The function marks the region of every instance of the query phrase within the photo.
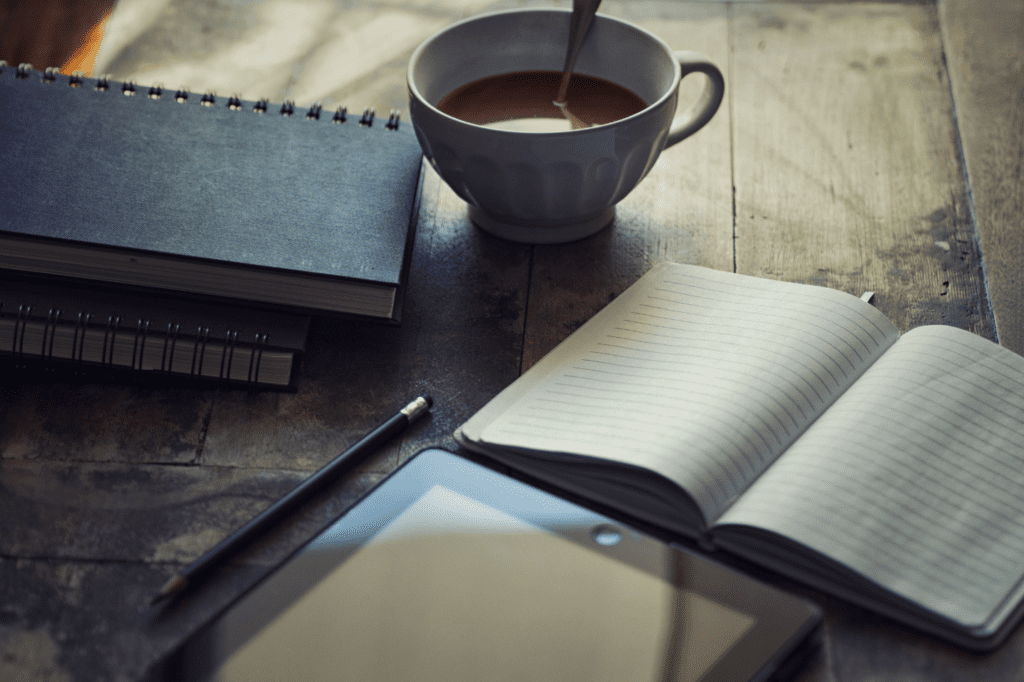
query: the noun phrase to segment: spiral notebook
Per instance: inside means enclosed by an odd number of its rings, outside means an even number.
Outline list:
[[[164,385],[210,383],[257,388],[284,389],[293,388],[310,323],[310,317],[273,311],[211,305],[169,297],[132,294],[124,290],[99,287],[71,287],[0,271],[0,371],[9,378],[13,372],[35,379],[110,381]]]
[[[11,66],[0,61],[0,249],[0,268],[232,304],[240,303],[301,313],[349,315],[398,322],[415,229],[422,154],[414,135],[394,114],[383,120],[369,110],[359,114],[282,104],[171,90]]]

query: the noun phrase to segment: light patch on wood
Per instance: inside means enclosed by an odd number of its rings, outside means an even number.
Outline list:
[[[94,67],[94,74],[99,75],[107,72],[112,62],[127,48],[138,40],[159,18],[167,9],[170,0],[118,0],[105,27],[104,36],[99,49]]]
[[[878,291],[880,306],[903,331],[921,324],[946,323],[985,333],[977,311],[978,283],[974,258],[969,252],[954,257],[934,245],[938,240],[953,244],[970,238],[966,191],[959,166],[951,98],[942,65],[942,47],[934,29],[934,8],[907,4],[852,4],[804,5],[783,3],[764,6],[737,4],[732,6],[732,96],[737,271],[745,274],[830,286],[858,295],[866,289]]]
[[[964,157],[970,184],[981,252],[984,259],[987,290],[1000,344],[1019,354],[1024,354],[1024,299],[1021,295],[1021,269],[1024,262],[1024,232],[1021,228],[1021,217],[1024,212],[1024,133],[1024,4],[1017,0],[978,2],[967,0],[949,0],[938,3],[945,50],[957,111]]]
[[[430,13],[442,12],[463,17],[467,17],[474,14],[494,9],[491,6],[496,4],[494,0],[404,0],[401,4],[405,7],[425,10]],[[558,7],[570,7],[565,0],[555,0],[549,4]],[[547,6],[541,3],[542,7]]]
[[[368,9],[344,14],[335,19],[328,30],[329,35],[309,58],[291,91],[291,97],[298,103],[314,102],[377,70],[400,55],[413,50],[421,42],[449,22],[441,18],[430,20],[421,15],[395,10],[375,11]],[[351,107],[363,107],[362,103],[350,102]],[[398,101],[397,106],[406,104]]]
[[[55,574],[56,579],[61,587],[61,604],[70,605],[78,606],[82,604],[83,598],[82,588],[85,571],[81,564],[58,564]]]
[[[157,545],[149,561],[158,562],[190,562],[212,547],[224,537],[223,531],[212,528],[207,528],[198,533],[185,533]]]
[[[16,681],[21,680],[32,680],[38,682],[72,682],[73,676],[56,662],[61,648],[45,630],[16,631],[0,626],[0,680]]]
[[[266,97],[278,102],[290,96],[286,92],[296,65],[322,41],[324,27],[337,12],[331,2],[277,0],[268,2],[258,7],[255,27],[244,36],[233,36],[226,40],[226,47],[198,59],[181,61],[132,74],[128,78],[143,84],[160,83],[169,88],[185,87],[194,92],[211,92],[224,96],[238,94],[242,99],[253,100]],[[295,102],[301,106],[310,102]]]

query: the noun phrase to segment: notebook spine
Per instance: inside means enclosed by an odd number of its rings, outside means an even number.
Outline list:
[[[244,336],[234,328],[212,337],[210,326],[202,325],[187,329],[180,323],[172,322],[157,330],[150,319],[138,318],[131,324],[116,314],[97,316],[84,310],[67,315],[61,308],[50,307],[44,317],[35,313],[32,305],[6,306],[0,301],[0,357],[4,357],[18,369],[35,370],[41,364],[62,377],[73,375],[88,379],[97,377],[120,378],[132,373],[139,379],[200,381],[255,388],[269,385],[284,386],[291,384],[292,365],[283,375],[279,368],[268,371],[264,363],[265,355],[287,356],[290,364],[294,358],[291,352],[275,352],[270,347],[270,334],[264,331]]]
[[[236,94],[229,97],[217,96],[213,91],[197,95],[181,87],[171,96],[162,85],[154,84],[148,88],[142,87],[131,81],[117,82],[109,75],[102,75],[96,79],[88,78],[82,71],[76,71],[68,76],[62,75],[56,67],[49,67],[41,72],[34,69],[31,64],[23,63],[13,68],[17,79],[26,80],[37,77],[45,83],[58,85],[62,82],[72,88],[92,88],[97,91],[116,93],[131,97],[144,92],[149,99],[160,100],[167,96],[170,101],[181,104],[198,101],[201,107],[221,107],[236,111],[246,111],[261,115],[274,111],[284,117],[294,117],[298,108],[292,100],[287,100],[278,107],[269,105],[268,100],[244,101]],[[328,120],[335,124],[345,124],[349,118],[347,108],[339,105],[332,117],[322,116],[323,106],[319,101],[311,105],[302,118],[315,121]],[[383,126],[385,130],[398,131],[400,122],[400,112],[393,108]],[[360,127],[373,127],[375,118],[375,110],[367,107],[358,121]],[[0,75],[12,67],[5,61],[0,59]]]

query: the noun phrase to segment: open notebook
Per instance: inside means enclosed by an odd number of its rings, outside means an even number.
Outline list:
[[[1021,617],[1024,569],[1024,358],[966,331],[942,326],[925,326],[902,335],[880,312],[854,296],[825,288],[760,279],[684,265],[664,264],[653,269],[471,418],[455,435],[460,443],[556,485],[751,560],[972,648],[996,646]]]

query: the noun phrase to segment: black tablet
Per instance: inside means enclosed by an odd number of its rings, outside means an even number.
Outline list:
[[[432,448],[419,453],[387,477],[340,518],[190,640],[168,662],[168,678],[186,680],[283,680],[436,681],[640,680],[719,681],[768,680],[792,670],[819,630],[820,614],[815,606],[601,515],[448,452]]]

